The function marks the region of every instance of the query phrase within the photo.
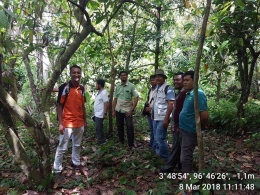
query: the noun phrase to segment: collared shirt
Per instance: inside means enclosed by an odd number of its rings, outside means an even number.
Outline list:
[[[165,115],[166,115],[168,104],[167,100],[168,101],[173,101],[175,100],[175,96],[174,89],[170,86],[169,86],[167,91],[165,94],[165,89],[167,84],[165,83],[161,86],[156,86],[153,96],[154,101],[153,110],[153,117],[155,121],[158,120],[164,120]]]
[[[179,117],[179,127],[181,130],[193,133],[196,133],[196,124],[194,106],[194,90],[192,90],[186,93],[186,97],[184,102],[182,110]],[[205,111],[208,109],[207,104],[207,99],[205,93],[200,89],[198,89],[198,98],[199,110],[200,112]]]
[[[64,127],[66,128],[70,127],[71,128],[75,128],[84,126],[84,121],[83,106],[85,102],[85,97],[81,90],[80,85],[79,85],[76,87],[74,87],[70,80],[69,85],[69,93],[66,98],[66,86],[61,93],[62,93],[60,101],[60,104],[64,104],[64,106],[62,116],[62,122]]]
[[[125,85],[123,87],[122,83],[117,84],[116,87],[114,94],[114,98],[117,98],[117,102],[115,110],[123,113],[127,112],[131,110],[133,104],[132,99],[138,97],[138,93],[136,92],[134,84],[131,83],[127,81]]]
[[[95,117],[102,118],[104,117],[104,110],[105,106],[104,104],[109,101],[108,94],[107,96],[107,91],[104,89],[103,89],[97,93],[94,104],[94,113]]]

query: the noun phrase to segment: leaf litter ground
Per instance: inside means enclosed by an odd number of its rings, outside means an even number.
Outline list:
[[[159,179],[159,168],[166,162],[161,159],[152,151],[148,147],[149,138],[147,130],[147,126],[145,122],[136,120],[136,132],[135,139],[136,148],[130,151],[126,144],[122,145],[117,142],[116,130],[113,135],[107,138],[107,142],[101,146],[97,146],[92,126],[84,135],[82,144],[81,161],[82,166],[79,170],[75,170],[71,165],[71,145],[64,157],[64,169],[59,177],[55,179],[55,183],[53,189],[49,189],[48,192],[43,192],[39,187],[38,190],[27,189],[26,184],[23,184],[24,176],[20,173],[20,169],[14,163],[10,150],[8,150],[3,136],[1,136],[0,155],[0,181],[0,195],[5,194],[26,194],[30,195],[45,194],[65,194],[100,195],[125,194],[129,195],[136,194],[178,194],[180,181],[164,177],[164,179]],[[259,140],[250,140],[248,136],[243,136],[235,138],[216,133],[215,131],[209,131],[204,134],[205,162],[205,166],[213,173],[228,173],[235,176],[239,173],[246,173],[251,180],[244,180],[243,183],[254,183],[254,190],[215,190],[214,194],[243,195],[249,194],[256,195],[260,194],[260,176],[260,159]],[[52,153],[54,156],[58,141],[58,136],[55,135],[56,138],[51,140],[51,147]],[[213,179],[208,180],[202,180],[198,183],[223,183],[224,181]],[[198,151],[195,149],[194,160],[194,170],[197,170],[198,158]],[[232,183],[242,183],[235,178],[237,177],[232,177]],[[169,131],[169,140],[171,140]]]

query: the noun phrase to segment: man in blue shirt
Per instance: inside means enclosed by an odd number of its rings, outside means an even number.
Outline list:
[[[155,72],[157,84],[155,91],[153,95],[154,102],[152,110],[153,123],[154,135],[154,140],[156,149],[156,153],[160,156],[165,159],[167,159],[169,154],[169,149],[167,143],[167,130],[170,120],[170,116],[172,112],[173,107],[175,98],[175,94],[173,89],[171,86],[167,85],[165,81],[167,77],[166,76],[163,70],[159,69]]]
[[[187,71],[183,76],[183,81],[184,89],[188,91],[186,94],[186,96],[182,110],[179,117],[179,125],[181,136],[180,134],[181,140],[181,154],[182,172],[185,173],[191,173],[192,171],[193,153],[195,148],[197,144],[196,125],[194,106],[194,89],[193,91],[194,83],[194,71]],[[198,95],[200,119],[202,127],[204,129],[206,125],[209,117],[207,109],[208,109],[207,104],[207,99],[205,93],[200,89],[198,89]]]

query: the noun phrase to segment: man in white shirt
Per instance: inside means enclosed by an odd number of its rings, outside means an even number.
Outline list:
[[[106,89],[104,89],[105,83],[106,82],[102,79],[98,79],[96,83],[96,89],[98,90],[98,94],[97,92],[94,105],[94,109],[95,123],[96,135],[98,140],[97,144],[102,145],[104,142],[105,144],[105,138],[103,128],[103,122],[104,118],[106,118],[109,105],[109,100]]]
[[[151,75],[150,78],[150,82],[151,88],[149,89],[146,103],[148,103],[149,106],[145,108],[147,112],[149,112],[148,116],[147,114],[147,119],[149,127],[150,133],[150,140],[149,145],[151,148],[151,149],[155,151],[156,149],[156,147],[154,141],[154,137],[153,120],[151,114],[152,109],[153,105],[153,95],[155,90],[156,84],[156,82],[155,75]]]

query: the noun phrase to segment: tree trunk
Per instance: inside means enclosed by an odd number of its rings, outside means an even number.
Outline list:
[[[129,49],[128,48],[127,55],[125,69],[128,73],[129,72],[129,68],[132,54],[135,42],[136,33],[136,29],[138,22],[138,12],[137,10],[136,19],[134,23],[133,28],[132,37]]]
[[[221,72],[217,72],[217,84],[216,99],[216,103],[219,103],[220,97],[221,87],[222,73]]]
[[[112,111],[113,97],[115,86],[115,78],[116,76],[115,63],[112,44],[111,42],[110,31],[109,24],[107,27],[107,34],[108,38],[109,50],[111,58],[111,71],[110,84],[111,82],[109,97],[109,106],[110,104],[109,111],[109,134],[112,134],[113,130],[113,120]]]
[[[250,40],[248,43],[245,39],[244,42],[248,44],[245,44],[245,46],[237,50],[238,68],[239,73],[240,77],[240,82],[242,91],[241,92],[237,107],[237,116],[240,118],[244,118],[245,115],[244,110],[244,105],[248,102],[248,98],[250,94],[251,84],[252,84],[253,74],[260,51],[256,52],[255,51],[252,45],[250,45]],[[251,60],[251,64],[249,61],[249,53],[247,53],[247,48],[249,49],[252,58]],[[242,131],[242,127],[239,127],[239,130]],[[249,63],[250,64],[250,68],[249,65]]]
[[[196,124],[196,130],[198,143],[199,155],[199,171],[203,170],[204,166],[204,152],[202,134],[201,129],[201,125],[199,109],[198,102],[198,82],[199,76],[200,64],[203,47],[204,42],[205,38],[205,34],[207,25],[208,18],[209,16],[211,4],[211,0],[207,0],[207,3],[205,13],[203,20],[202,27],[200,35],[200,41],[198,50],[197,54],[195,71],[194,80],[194,105]]]
[[[155,72],[159,67],[159,62],[160,48],[161,32],[161,9],[162,7],[160,6],[155,8],[157,9],[156,16],[156,41],[155,56]]]

